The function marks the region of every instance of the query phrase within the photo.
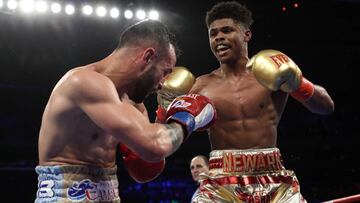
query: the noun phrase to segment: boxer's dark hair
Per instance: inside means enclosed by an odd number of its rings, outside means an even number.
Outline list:
[[[207,27],[209,28],[210,24],[214,21],[219,19],[228,18],[232,19],[236,22],[241,24],[247,28],[250,28],[253,22],[252,13],[246,6],[239,3],[239,2],[234,1],[230,1],[228,2],[220,2],[216,4],[206,13],[206,17],[205,19]]]
[[[138,46],[148,42],[154,44],[158,50],[159,55],[166,52],[169,48],[169,43],[174,46],[175,51],[177,58],[180,54],[180,51],[177,42],[175,34],[170,31],[164,24],[159,21],[155,20],[145,20],[137,23],[125,29],[121,34],[117,49],[121,48],[125,46]]]

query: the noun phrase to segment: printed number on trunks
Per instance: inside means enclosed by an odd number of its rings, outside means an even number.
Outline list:
[[[52,188],[54,187],[54,181],[52,180],[44,180],[46,181],[41,181],[39,184],[39,188],[37,194],[37,195],[39,198],[52,197],[54,196],[54,192]]]

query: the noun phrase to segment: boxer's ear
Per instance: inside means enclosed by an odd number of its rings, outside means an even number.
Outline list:
[[[147,48],[144,52],[143,57],[144,58],[142,58],[145,63],[146,64],[147,64],[154,58],[155,54],[155,49],[153,48]]]
[[[248,42],[249,42],[252,36],[252,34],[251,29],[250,31],[249,29],[245,31],[245,41]]]

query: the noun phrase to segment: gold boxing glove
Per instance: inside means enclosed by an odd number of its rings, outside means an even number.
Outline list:
[[[279,51],[273,50],[267,49],[269,50],[263,50],[258,53],[251,58],[246,65],[253,73],[258,82],[267,88],[273,91],[276,91],[280,89],[285,92],[290,93],[296,99],[301,101],[305,101],[309,99],[313,94],[314,88],[313,84],[303,77],[301,71],[295,63],[287,56]]]
[[[173,70],[165,79],[160,90],[157,91],[157,96],[158,108],[156,112],[157,113],[157,117],[160,122],[164,122],[166,110],[170,103],[177,97],[181,95],[187,94],[190,90],[195,82],[195,77],[187,68],[183,67],[175,67]]]

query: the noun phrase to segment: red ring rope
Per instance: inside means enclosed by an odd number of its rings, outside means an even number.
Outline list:
[[[335,199],[324,202],[322,203],[345,203],[356,202],[360,202],[360,194],[356,194],[358,195],[354,195],[346,197]]]

